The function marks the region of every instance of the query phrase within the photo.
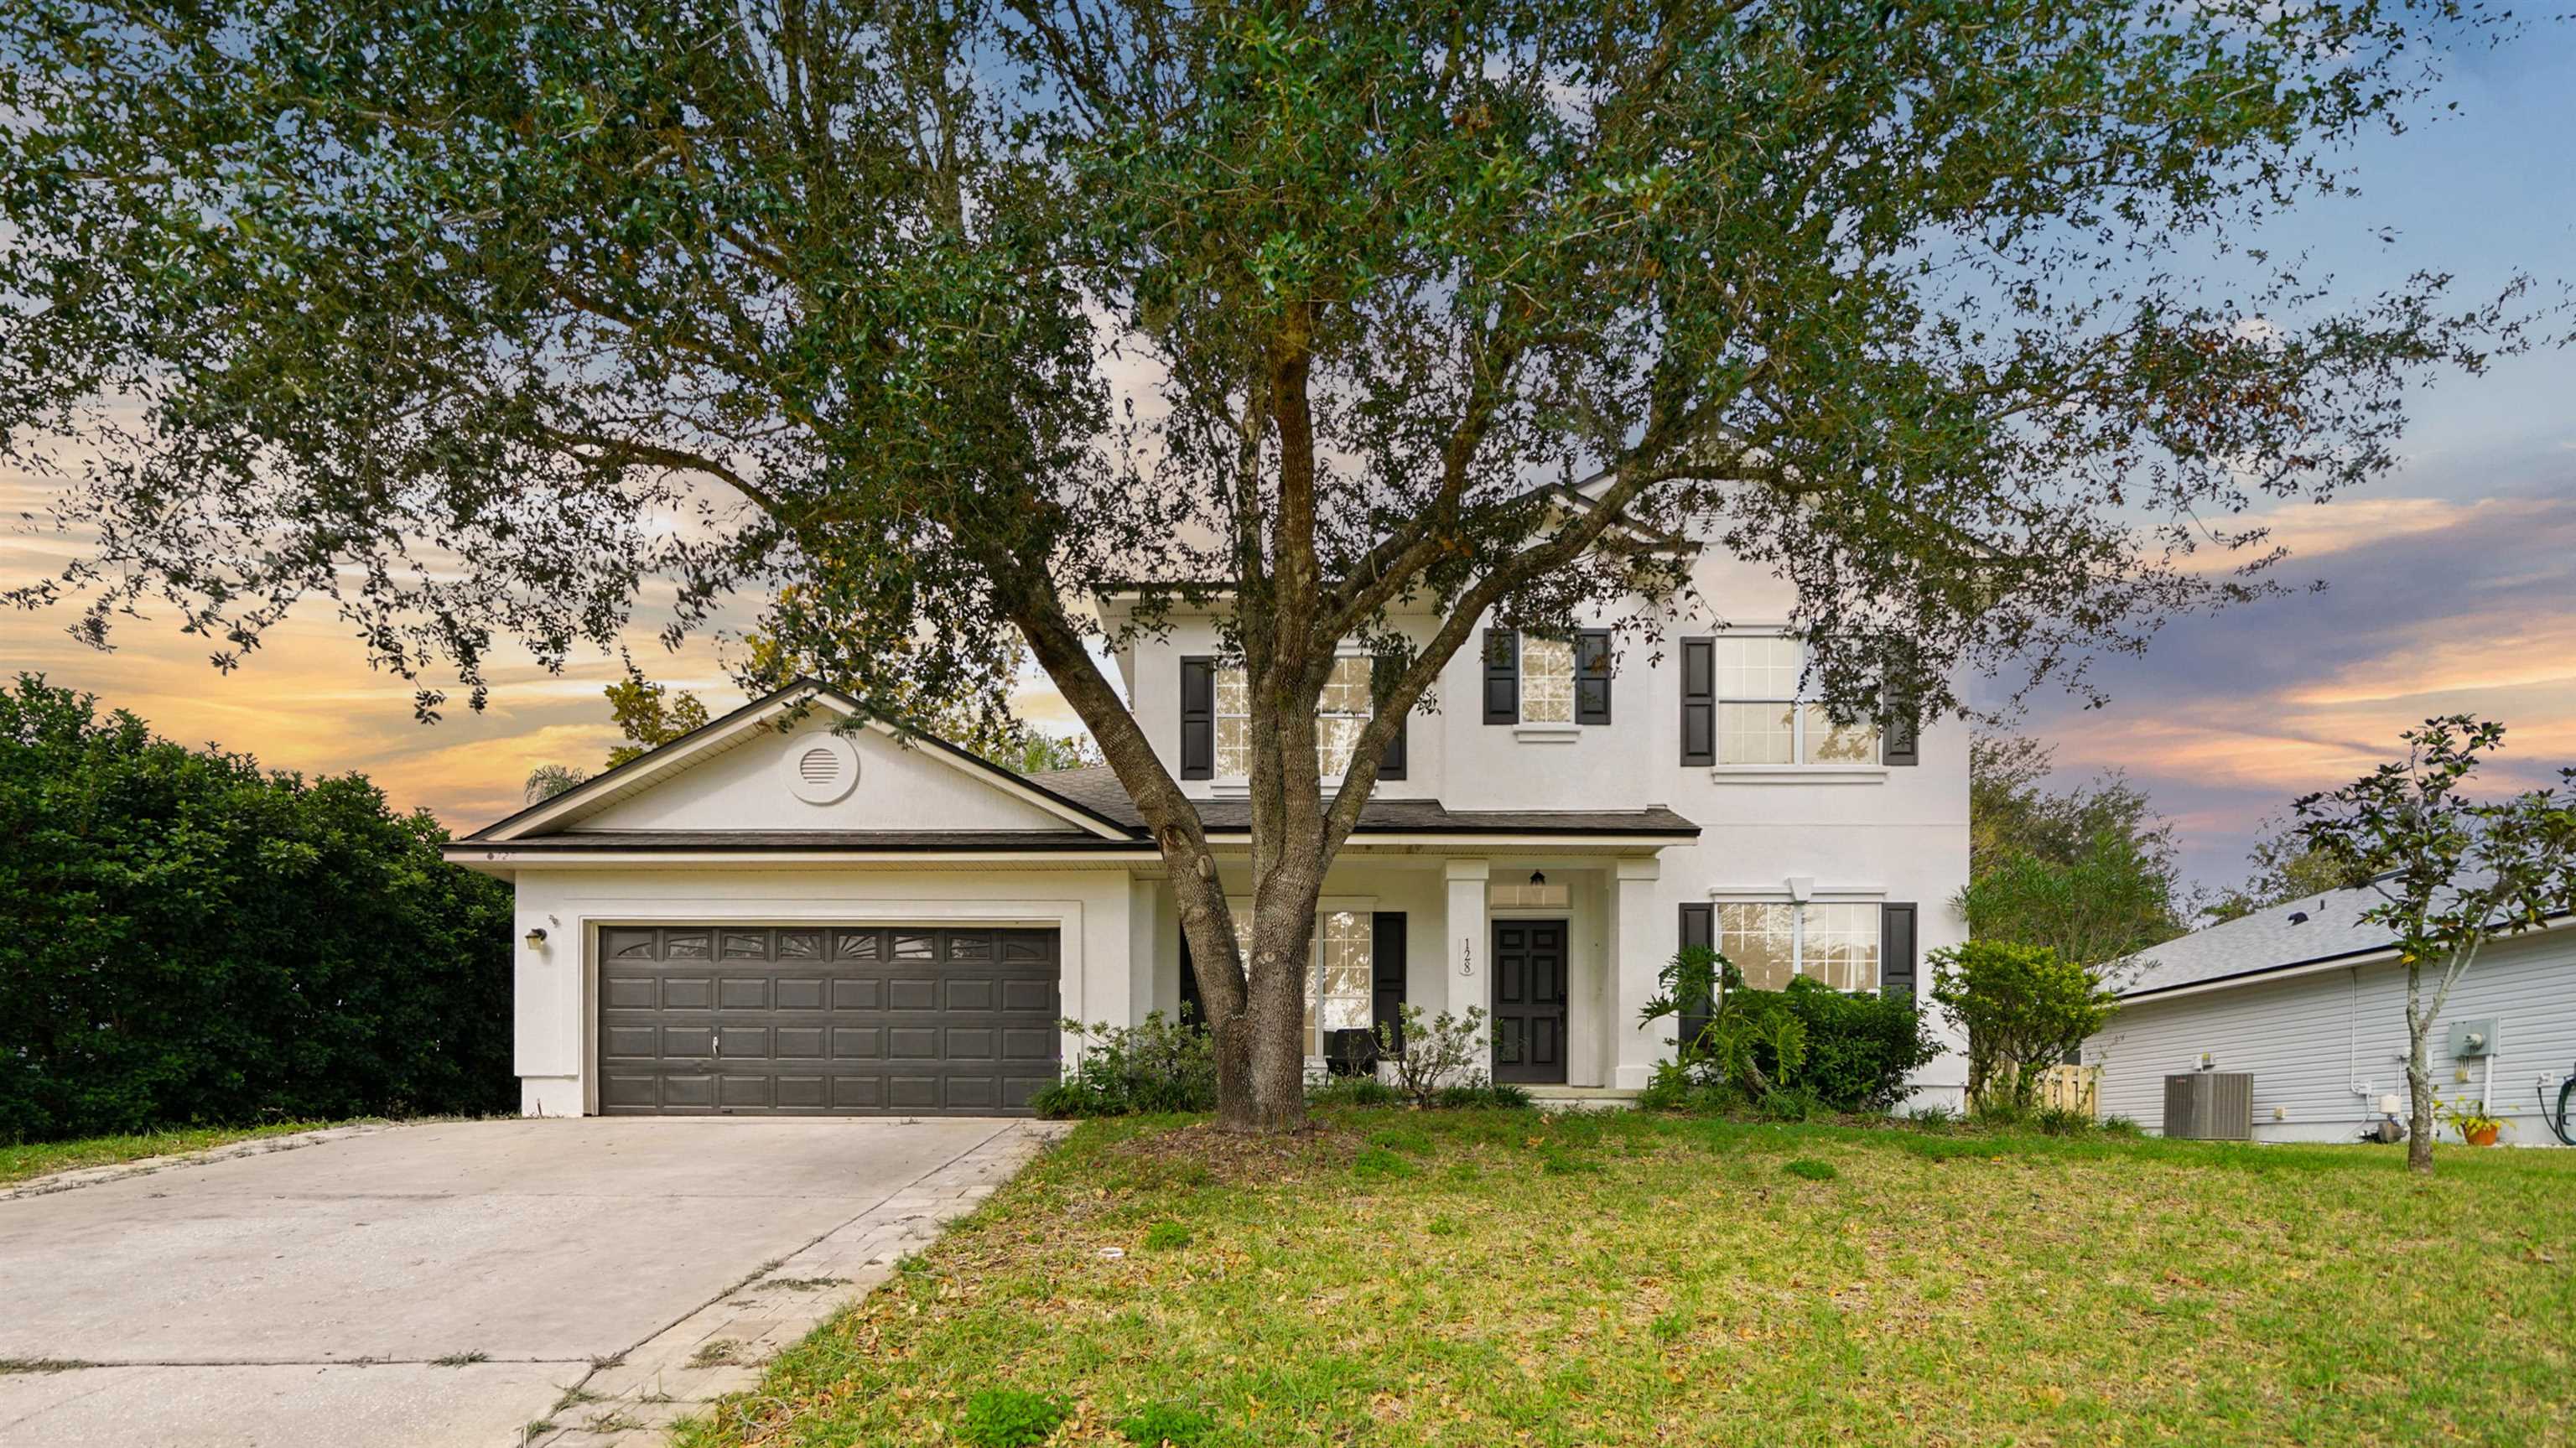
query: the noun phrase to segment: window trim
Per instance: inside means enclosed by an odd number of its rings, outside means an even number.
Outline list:
[[[1210,771],[1204,778],[1210,782],[1212,794],[1238,796],[1249,794],[1249,773],[1226,773],[1219,765],[1221,727],[1225,718],[1244,718],[1248,732],[1250,713],[1247,676],[1245,712],[1238,715],[1225,713],[1219,704],[1225,674],[1245,675],[1242,664],[1218,661],[1210,665],[1210,705],[1208,718]],[[1335,666],[1357,659],[1372,666],[1370,713],[1358,715],[1326,711],[1319,706],[1315,718],[1360,718],[1363,728],[1376,709],[1373,655],[1348,648],[1336,650]],[[1319,757],[1319,779],[1328,798],[1336,791],[1344,770],[1325,770]]]
[[[1737,629],[1710,636],[1709,751],[1711,778],[1717,783],[1864,783],[1883,782],[1887,777],[1887,730],[1883,720],[1867,721],[1872,733],[1873,756],[1865,762],[1807,762],[1808,710],[1824,701],[1804,695],[1810,652],[1806,641],[1782,626]],[[1728,641],[1785,640],[1795,643],[1799,652],[1799,685],[1793,698],[1734,696],[1722,687],[1723,666],[1719,648]],[[1724,711],[1729,704],[1786,706],[1789,714],[1791,759],[1787,762],[1725,763]],[[1684,678],[1684,710],[1691,703]]]
[[[1872,982],[1865,987],[1830,987],[1847,993],[1874,994],[1884,992],[1886,981],[1884,914],[1887,903],[1884,889],[1837,888],[1795,892],[1776,886],[1752,887],[1717,886],[1707,892],[1711,907],[1709,928],[1712,946],[1722,953],[1725,930],[1723,910],[1726,905],[1787,905],[1792,909],[1791,941],[1793,977],[1806,977],[1827,985],[1822,976],[1807,973],[1805,951],[1808,906],[1870,906],[1877,921],[1870,933],[1874,955]]]

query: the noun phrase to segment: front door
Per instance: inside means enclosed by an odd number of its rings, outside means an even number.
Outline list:
[[[1562,920],[1496,920],[1493,926],[1492,976],[1493,982],[1494,1080],[1499,1083],[1566,1083],[1566,1047],[1568,1012],[1566,922]]]

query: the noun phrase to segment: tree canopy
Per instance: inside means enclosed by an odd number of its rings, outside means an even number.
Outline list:
[[[514,639],[548,662],[620,642],[649,584],[677,636],[746,596],[790,655],[846,635],[912,644],[843,658],[861,697],[997,698],[991,661],[1024,642],[1099,743],[1163,848],[1214,1026],[1230,1125],[1298,1118],[1297,998],[1322,872],[1355,824],[1386,742],[1483,615],[1559,630],[1602,601],[1673,593],[1684,532],[1786,578],[1823,692],[1861,714],[1894,692],[1939,715],[1971,668],[2009,663],[2077,684],[2092,651],[2139,647],[2162,615],[2259,592],[2272,550],[2236,517],[2263,500],[2326,497],[2389,466],[2410,379],[2519,343],[2512,297],[2452,301],[2433,275],[2355,300],[2261,242],[2266,217],[2347,184],[2337,149],[2365,127],[2403,124],[2480,18],[2445,0],[1777,0],[1178,5],[1165,0],[0,0],[0,459],[58,473],[84,557],[18,600],[79,600],[85,636],[156,600],[228,665],[301,598],[326,599],[435,714],[452,675],[480,705],[493,650]],[[1134,630],[1213,597],[1248,677],[1254,918],[1248,975],[1198,818],[1099,667],[1089,592],[1132,585]],[[1313,710],[1338,650],[1356,640],[1386,663],[1380,701],[1330,802],[1315,769]]]
[[[1981,733],[1972,740],[1970,795],[1971,876],[1958,902],[1974,938],[2045,947],[2075,966],[2099,970],[2127,955],[2184,933],[2195,908],[2181,882],[2172,825],[2157,814],[2145,793],[2116,772],[2062,790],[2049,789],[2053,747],[2034,737]]]

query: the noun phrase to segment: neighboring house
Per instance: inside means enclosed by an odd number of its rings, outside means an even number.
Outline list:
[[[2348,1141],[2381,1119],[2380,1097],[2407,1094],[2406,979],[2388,932],[2360,918],[2379,896],[2359,887],[2271,907],[2154,947],[2113,977],[2122,1006],[2104,1031],[2085,1043],[2081,1059],[2100,1070],[2098,1110],[2162,1132],[2164,1077],[2206,1069],[2251,1075],[2252,1136],[2259,1141]],[[2544,1088],[2553,1107],[2558,1084],[2576,1062],[2576,934],[2564,916],[2539,929],[2490,942],[2454,988],[2428,1047],[2436,1093],[2447,1101],[2480,1102],[2508,1123],[2505,1141],[2547,1145],[2555,1141],[2541,1118]]]
[[[517,1060],[527,1112],[977,1112],[1018,1109],[1079,1047],[1059,1018],[1126,1025],[1193,995],[1164,868],[1124,791],[1105,767],[1027,776],[872,722],[850,729],[851,702],[810,683],[772,696],[449,846],[450,860],[514,880],[519,901]],[[1912,991],[1924,953],[1962,937],[1951,903],[1967,873],[1967,730],[1835,724],[1800,698],[1801,646],[1781,636],[1785,587],[1764,572],[1705,556],[1694,565],[1698,594],[1731,628],[1684,622],[1655,650],[1591,631],[1561,642],[1490,630],[1449,664],[1433,700],[1417,709],[1323,891],[1306,1027],[1311,1059],[1411,1002],[1431,1011],[1486,1008],[1502,1042],[1492,1073],[1543,1093],[1634,1092],[1670,1052],[1671,1026],[1639,1023],[1659,971],[1685,941],[1716,944],[1766,986],[1800,970],[1845,988]],[[1218,662],[1213,617],[1185,612],[1116,656],[1133,710],[1206,819],[1221,860],[1245,857],[1244,707],[1240,676]],[[1326,778],[1338,777],[1369,697],[1368,661],[1354,654],[1323,698]],[[1920,1088],[1954,1101],[1964,1072],[1955,1055],[1926,1070]],[[1241,913],[1249,883],[1240,863],[1224,866]],[[1096,601],[1114,628],[1127,603],[1109,595]]]

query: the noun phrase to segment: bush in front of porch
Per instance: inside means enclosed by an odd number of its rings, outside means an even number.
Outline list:
[[[1802,976],[1777,991],[1752,988],[1721,953],[1696,945],[1679,951],[1661,972],[1662,991],[1643,1011],[1645,1020],[1673,1019],[1682,1025],[1676,1060],[1662,1066],[1639,1102],[1647,1108],[1753,1108],[1774,1116],[1799,1120],[1820,1112],[1884,1113],[1905,1096],[1909,1075],[1941,1053],[1922,1013],[1910,998],[1837,990]]]

